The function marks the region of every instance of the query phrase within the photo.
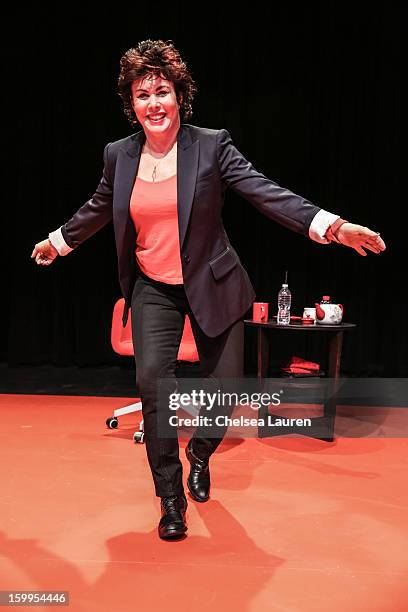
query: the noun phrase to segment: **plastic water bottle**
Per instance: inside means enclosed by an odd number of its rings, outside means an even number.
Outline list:
[[[278,294],[278,310],[277,323],[280,325],[286,325],[290,324],[291,293],[287,283],[283,283],[281,288]]]

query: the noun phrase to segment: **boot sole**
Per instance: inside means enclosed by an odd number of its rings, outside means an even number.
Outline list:
[[[170,530],[164,535],[159,533],[159,537],[164,540],[169,539],[171,539],[182,536],[187,532],[188,528],[187,526],[185,527],[180,529]]]

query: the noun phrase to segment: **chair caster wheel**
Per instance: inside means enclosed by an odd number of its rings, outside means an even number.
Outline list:
[[[110,417],[106,420],[106,424],[109,429],[114,429],[118,427],[118,419],[115,417]]]
[[[135,432],[133,435],[134,442],[137,443],[143,444],[144,442],[144,432]]]

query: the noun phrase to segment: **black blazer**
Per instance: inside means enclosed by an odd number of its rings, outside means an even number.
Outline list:
[[[311,221],[320,209],[301,197],[281,187],[258,172],[254,168],[235,147],[227,130],[206,129],[182,123],[177,138],[177,185],[180,250],[185,290],[194,316],[206,335],[215,337],[244,315],[253,302],[255,294],[249,278],[229,240],[223,225],[221,216],[226,189],[229,187],[246,199],[262,213],[286,227],[307,236]],[[120,286],[125,300],[123,326],[127,321],[133,288],[138,272],[135,255],[136,233],[129,212],[130,199],[145,138],[145,132],[141,131],[126,138],[109,144],[105,147],[103,176],[94,195],[73,216],[61,229],[68,247],[75,248],[113,219],[118,260]]]

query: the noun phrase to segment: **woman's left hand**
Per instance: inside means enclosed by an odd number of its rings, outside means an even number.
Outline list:
[[[340,226],[335,235],[341,244],[353,248],[362,256],[366,256],[368,254],[362,249],[366,249],[377,254],[386,249],[385,243],[377,232],[375,232],[366,227],[347,222]]]

